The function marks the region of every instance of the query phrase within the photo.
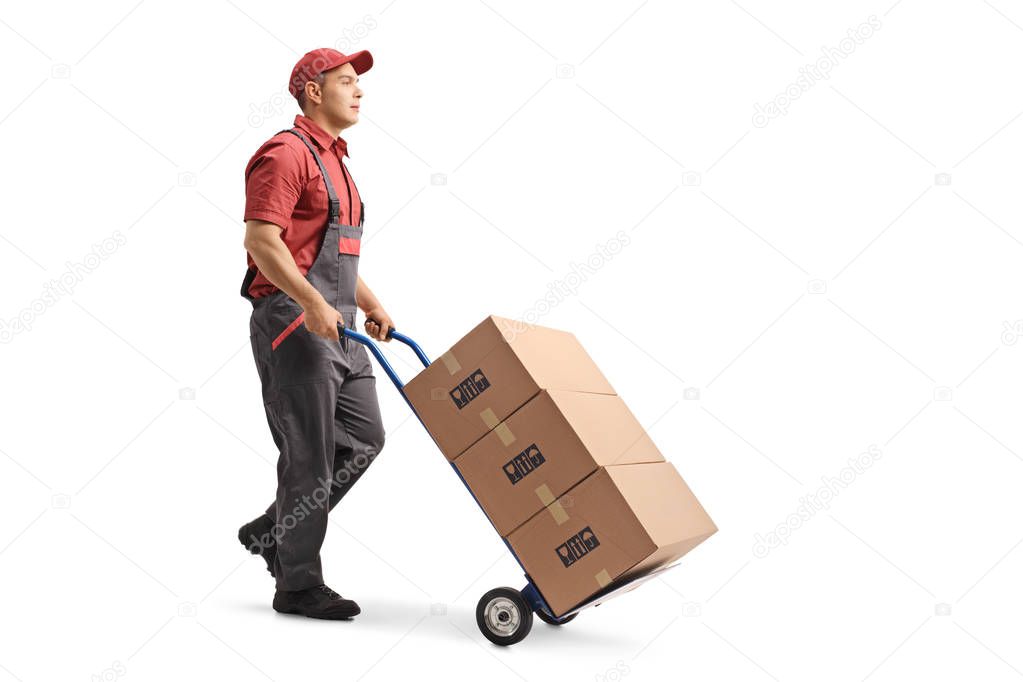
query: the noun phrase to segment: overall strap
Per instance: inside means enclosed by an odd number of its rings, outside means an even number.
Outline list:
[[[328,224],[338,222],[340,214],[340,203],[329,175],[320,157],[311,143],[300,133],[295,129],[289,129],[281,132],[291,133],[300,139],[310,151],[319,168],[324,181],[329,201],[329,217]]]

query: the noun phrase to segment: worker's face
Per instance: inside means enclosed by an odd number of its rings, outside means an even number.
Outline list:
[[[324,114],[331,123],[342,129],[349,127],[358,122],[359,106],[363,93],[358,84],[358,77],[353,66],[349,63],[328,71],[324,72],[325,79],[320,89],[320,100],[318,108]]]

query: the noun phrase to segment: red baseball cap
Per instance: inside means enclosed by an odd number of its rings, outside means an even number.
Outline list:
[[[330,48],[319,48],[306,53],[294,66],[289,83],[289,90],[293,96],[297,98],[307,82],[316,78],[319,74],[350,62],[358,75],[369,70],[373,64],[373,56],[367,51],[361,51],[348,55]]]

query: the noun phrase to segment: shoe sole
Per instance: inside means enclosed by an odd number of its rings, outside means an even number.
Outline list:
[[[350,620],[355,616],[360,614],[362,610],[357,607],[353,612],[349,613],[319,614],[312,614],[304,612],[298,609],[282,609],[274,605],[273,607],[276,612],[288,615],[298,615],[316,619],[329,620]]]

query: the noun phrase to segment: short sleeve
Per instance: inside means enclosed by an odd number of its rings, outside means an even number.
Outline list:
[[[290,146],[278,140],[272,139],[262,146],[250,160],[245,173],[245,189],[246,199],[244,220],[261,220],[275,224],[286,230],[291,227],[293,213],[302,191],[302,166],[296,153]]]

